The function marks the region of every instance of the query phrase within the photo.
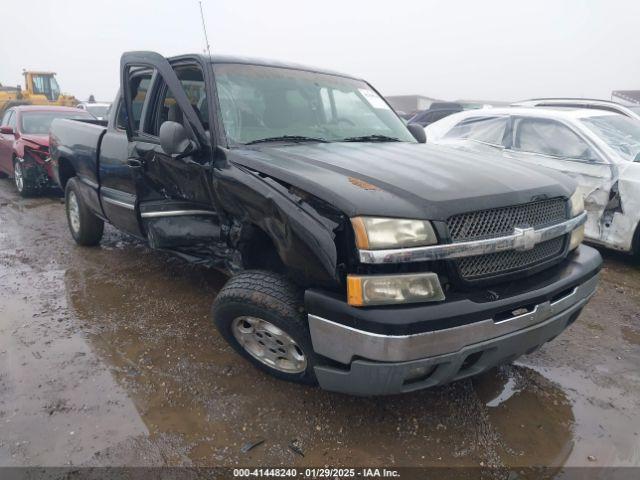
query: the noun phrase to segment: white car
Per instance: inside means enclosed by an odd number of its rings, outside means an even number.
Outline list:
[[[100,120],[107,120],[108,113],[110,108],[111,104],[107,102],[82,102],[76,107],[87,111],[97,119]]]
[[[559,108],[519,108],[511,107],[464,111],[445,118],[425,128],[427,142],[449,145],[454,148],[489,151],[508,159],[540,165],[564,172],[575,179],[584,197],[588,218],[585,228],[586,240],[623,252],[640,254],[640,235],[638,226],[640,219],[640,122],[629,117],[603,110]]]

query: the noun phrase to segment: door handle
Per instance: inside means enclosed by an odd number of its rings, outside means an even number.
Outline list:
[[[133,158],[129,158],[127,161],[127,165],[132,168],[139,169],[145,168],[144,167],[144,163],[141,159]]]

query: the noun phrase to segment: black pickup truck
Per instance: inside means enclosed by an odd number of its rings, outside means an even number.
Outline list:
[[[534,350],[570,326],[595,291],[602,259],[595,249],[581,245],[585,210],[572,182],[559,173],[425,143],[421,127],[406,126],[370,84],[350,76],[294,65],[235,57],[187,55],[167,59],[154,52],[130,52],[122,56],[120,91],[105,125],[71,120],[55,120],[50,133],[51,156],[57,181],[66,191],[66,212],[72,236],[79,245],[97,245],[101,240],[104,222],[145,241],[153,248],[172,252],[188,260],[228,271],[230,278],[213,303],[212,318],[223,337],[253,364],[283,379],[313,384],[332,390],[362,395],[408,392],[470,376]]]

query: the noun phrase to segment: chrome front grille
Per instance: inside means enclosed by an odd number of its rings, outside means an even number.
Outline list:
[[[566,199],[556,198],[526,204],[473,212],[452,216],[447,221],[450,236],[453,242],[463,242],[511,235],[516,227],[532,227],[537,229],[563,222],[567,219],[567,210]],[[523,270],[556,258],[564,251],[564,236],[540,243],[530,250],[522,251],[512,250],[470,257],[461,258],[453,262],[463,280],[474,280]]]

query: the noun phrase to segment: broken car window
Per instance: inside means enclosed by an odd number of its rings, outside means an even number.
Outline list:
[[[384,100],[364,82],[345,77],[284,68],[237,64],[215,64],[216,82],[222,119],[227,137],[232,143],[246,144],[260,139],[294,137],[316,138],[325,141],[341,141],[347,138],[376,136],[392,138],[407,142],[416,143],[414,138]]]
[[[512,148],[514,150],[571,159],[590,160],[596,159],[588,144],[566,126],[556,121],[552,120],[533,118],[516,119],[515,133]]]
[[[582,118],[581,122],[590,130],[600,138],[610,147],[622,156],[625,160],[635,161],[640,153],[640,123],[637,121],[623,115],[615,114]]]
[[[502,145],[504,134],[506,128],[508,117],[504,116],[483,116],[481,117],[472,117],[464,120],[456,125],[446,134],[444,138],[449,138],[453,139],[457,138],[473,140],[494,145]]]

